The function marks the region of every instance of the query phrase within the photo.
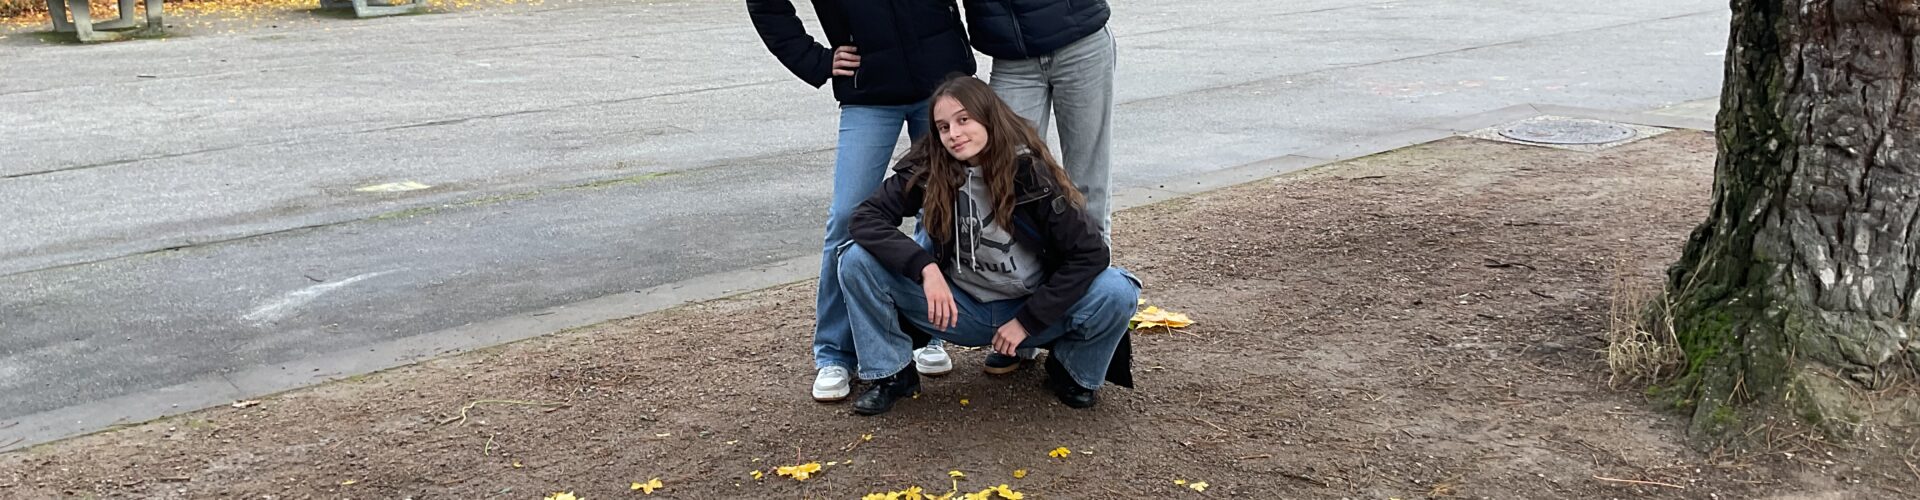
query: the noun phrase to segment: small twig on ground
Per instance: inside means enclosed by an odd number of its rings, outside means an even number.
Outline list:
[[[1531,363],[1524,363],[1526,366],[1547,374],[1564,377],[1572,377],[1575,375],[1571,373],[1554,372]]]
[[[0,444],[0,448],[4,448],[9,447],[22,441],[24,441],[24,438],[17,438],[13,440],[4,444]]]
[[[1910,471],[1914,474],[1917,479],[1920,479],[1920,467],[1916,467],[1914,463],[1910,461],[1902,461],[1909,467]]]
[[[842,452],[851,452],[866,440],[862,438],[857,437],[847,445],[841,448]]]
[[[1289,472],[1282,471],[1278,473],[1282,476],[1307,482],[1317,485],[1324,488],[1330,488],[1331,486],[1323,481],[1312,477]]]
[[[1344,180],[1352,181],[1356,180],[1360,180],[1379,179],[1389,177],[1385,175],[1365,175],[1367,176],[1362,176],[1347,178]]]
[[[1205,420],[1200,418],[1196,416],[1190,417],[1197,421],[1206,424],[1215,428],[1222,432],[1226,432],[1230,433],[1233,432],[1221,426]]]
[[[1531,270],[1537,270],[1532,266],[1522,262],[1505,262],[1491,258],[1486,258],[1485,261],[1484,266],[1490,268],[1501,268],[1522,267]]]
[[[9,422],[4,424],[0,424],[0,429],[5,429],[13,427],[18,425],[18,420],[13,422]]]
[[[188,476],[179,476],[177,477],[167,477],[159,478],[158,481],[163,482],[188,482],[192,480],[192,478]]]
[[[483,448],[483,456],[490,456],[492,447],[496,436],[497,437],[498,433],[492,433],[488,438]]]
[[[1238,456],[1236,460],[1266,459],[1272,458],[1272,454],[1260,454],[1258,455],[1254,455],[1239,457]]]
[[[1549,299],[1555,299],[1558,298],[1548,294],[1534,289],[1529,289],[1529,292],[1537,296]]]
[[[1658,482],[1632,480],[1611,478],[1594,475],[1593,478],[1598,480],[1634,484],[1660,486],[1686,490],[1684,486]]]
[[[503,404],[529,406],[537,406],[554,408],[566,406],[564,403],[550,403],[529,401],[507,400],[477,400],[464,405],[461,409],[458,416],[445,419],[440,422],[441,425],[452,423],[464,424],[468,418],[468,413],[480,404]]]

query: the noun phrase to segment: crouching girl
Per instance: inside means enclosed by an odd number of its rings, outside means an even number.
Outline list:
[[[1131,388],[1128,324],[1141,288],[1127,271],[1109,266],[1109,249],[1097,224],[1082,210],[1083,198],[1034,130],[978,79],[957,76],[936,89],[930,114],[935,132],[918,143],[882,186],[854,212],[851,231],[854,244],[842,248],[839,271],[853,329],[860,378],[872,384],[854,403],[857,414],[881,414],[919,389],[919,377],[912,365],[912,339],[901,327],[902,320],[949,343],[971,346],[991,345],[994,351],[1011,356],[1021,347],[1047,347],[1047,385],[1064,404],[1078,409],[1094,406],[1103,380]],[[923,212],[931,249],[898,230],[904,218]]]

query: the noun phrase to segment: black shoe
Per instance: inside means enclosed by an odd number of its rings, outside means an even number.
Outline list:
[[[854,412],[861,415],[878,415],[888,412],[899,399],[910,397],[920,390],[919,373],[910,366],[892,376],[872,381],[869,386],[856,400],[853,405]]]
[[[1045,364],[1047,375],[1047,385],[1061,402],[1071,408],[1080,409],[1090,408],[1098,404],[1098,396],[1096,390],[1084,388],[1074,381],[1061,364],[1049,355]]]
[[[1003,375],[1012,373],[1016,371],[1020,368],[1022,360],[1016,356],[1010,356],[994,352],[987,355],[984,361],[983,371],[988,374],[997,375]]]

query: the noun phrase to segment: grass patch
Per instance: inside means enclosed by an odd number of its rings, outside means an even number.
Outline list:
[[[1671,318],[1671,306],[1657,284],[1636,280],[1626,271],[1627,264],[1616,257],[1610,282],[1606,358],[1610,371],[1609,386],[1616,388],[1635,383],[1657,384],[1671,378],[1684,368],[1686,359],[1679,344]]]

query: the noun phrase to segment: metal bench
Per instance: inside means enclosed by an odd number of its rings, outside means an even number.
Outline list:
[[[87,0],[45,0],[56,32],[72,32],[81,42],[94,42],[120,40],[142,31],[157,33],[164,29],[162,0],[146,0],[146,22],[139,30],[127,31],[110,31],[137,27],[136,8],[138,0],[118,0],[119,17],[115,20],[95,23],[91,20],[90,6]],[[68,19],[69,10],[73,20]]]
[[[325,9],[342,9],[350,7],[357,18],[365,18],[409,14],[423,12],[427,7],[426,0],[320,0],[321,7]]]

